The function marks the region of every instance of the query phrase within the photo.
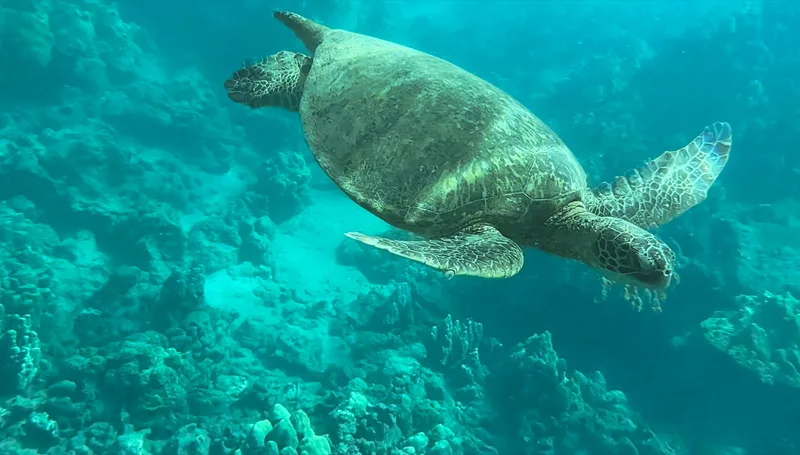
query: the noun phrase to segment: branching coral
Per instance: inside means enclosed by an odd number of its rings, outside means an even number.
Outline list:
[[[478,362],[478,349],[483,340],[483,325],[471,320],[465,322],[454,320],[450,314],[445,319],[431,330],[430,339],[428,346],[428,351],[430,358],[446,366],[455,367],[468,362],[473,363]]]
[[[517,428],[518,441],[512,450],[516,453],[535,455],[550,453],[574,453],[583,451],[594,454],[635,454],[672,455],[676,453],[656,436],[628,406],[623,392],[607,389],[604,377],[598,371],[590,378],[578,372],[569,373],[564,359],[559,358],[553,348],[551,334],[546,332],[532,337],[514,348],[505,362],[490,377],[490,387],[492,395],[504,409],[504,416],[511,419],[510,425]]]
[[[400,402],[396,404],[372,403],[362,392],[352,391],[349,397],[331,412],[330,417],[336,425],[333,453],[337,455],[351,455],[361,453],[445,454],[462,453],[462,441],[452,430],[441,423],[443,411],[439,410],[439,417],[432,419],[423,418],[417,405],[431,401],[418,394],[416,404],[408,393],[400,395]]]
[[[15,315],[6,315],[2,336],[0,334],[0,369],[2,373],[4,389],[16,392],[23,392],[32,384],[38,372],[41,359],[41,349],[38,335],[32,328],[30,315],[19,316]]]

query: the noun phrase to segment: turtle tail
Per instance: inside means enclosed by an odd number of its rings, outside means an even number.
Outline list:
[[[330,29],[322,25],[300,15],[295,13],[284,11],[274,11],[273,16],[293,31],[296,35],[312,53],[315,52],[316,48],[320,45],[326,32]]]

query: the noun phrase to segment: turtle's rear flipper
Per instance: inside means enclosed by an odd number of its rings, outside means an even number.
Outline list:
[[[402,241],[370,236],[359,233],[346,233],[347,236],[361,242],[424,264],[444,272],[447,276],[466,275],[488,278],[505,278],[515,275],[523,267],[523,254],[521,248],[513,241],[505,237],[493,227],[486,225],[476,225],[464,229],[452,236],[421,241]]]
[[[282,51],[255,63],[246,65],[241,69],[235,72],[224,84],[230,99],[238,103],[246,105],[252,108],[258,108],[267,106],[282,107],[290,111],[298,112],[304,85],[312,64],[312,58],[302,54],[286,51]]]
[[[651,228],[667,223],[687,210],[705,200],[708,191],[727,163],[732,142],[731,126],[727,123],[718,122],[709,126],[689,144],[678,150],[665,152],[628,177],[617,177],[612,185],[603,184],[593,192],[598,199],[588,204],[592,212],[598,215],[620,218],[646,229]]]

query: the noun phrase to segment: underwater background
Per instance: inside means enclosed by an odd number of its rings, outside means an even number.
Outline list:
[[[0,454],[531,455],[800,455],[800,120],[800,2],[756,1],[599,2],[299,0],[0,0]],[[655,232],[679,252],[681,282],[670,291],[661,313],[633,310],[616,287],[605,295],[599,275],[585,266],[528,249],[524,271],[510,279],[445,278],[441,273],[359,244],[343,235],[347,230],[378,234],[393,230],[349,200],[318,167],[305,144],[297,115],[277,109],[250,110],[227,99],[222,83],[247,60],[286,50],[306,52],[292,33],[270,16],[274,9],[290,9],[332,26],[391,40],[445,58],[508,91],[549,124],[573,150],[594,185],[686,144],[715,120],[731,122],[734,138],[731,160],[706,201]]]

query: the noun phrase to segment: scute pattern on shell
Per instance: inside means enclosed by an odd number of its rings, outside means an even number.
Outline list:
[[[337,184],[359,204],[397,227],[428,235],[445,235],[480,220],[496,225],[501,231],[527,218],[538,220],[536,211],[550,212],[557,199],[577,193],[586,188],[586,176],[568,148],[544,123],[506,93],[470,73],[436,57],[388,42],[336,29],[328,33],[316,53],[301,102],[300,111],[307,139],[320,165]]]

